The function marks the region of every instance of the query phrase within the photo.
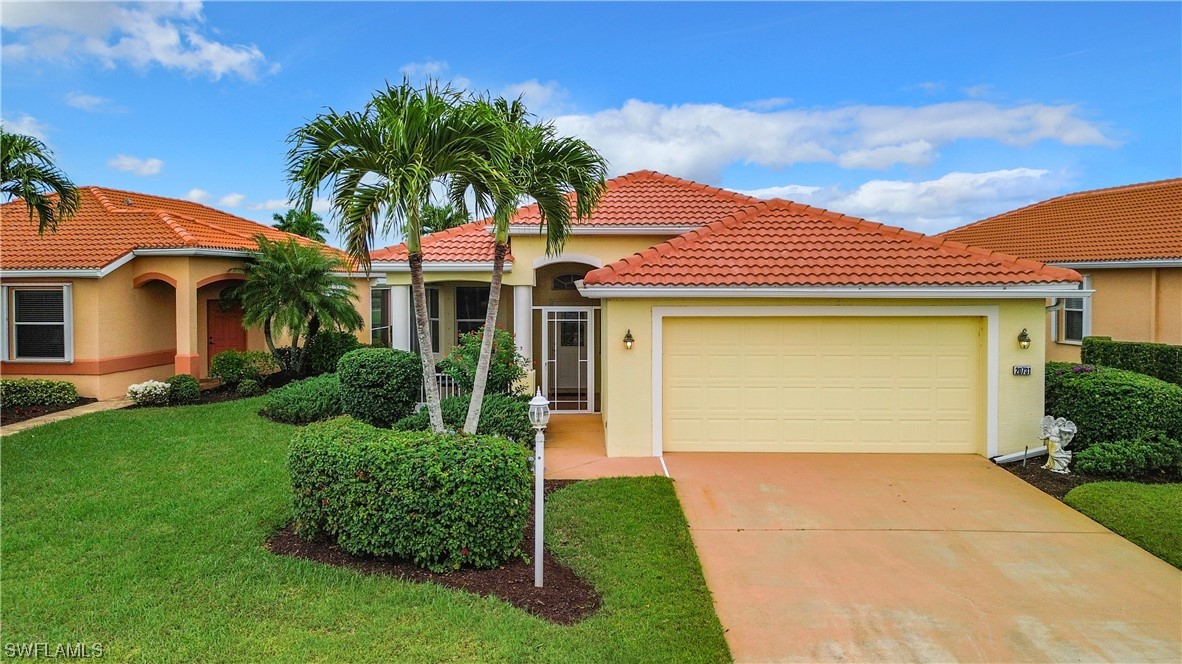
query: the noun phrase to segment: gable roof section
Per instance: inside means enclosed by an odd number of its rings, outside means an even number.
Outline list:
[[[30,221],[25,203],[17,199],[0,207],[0,234],[3,244],[0,254],[0,270],[70,269],[101,269],[137,250],[160,249],[246,252],[257,248],[254,238],[259,233],[275,241],[295,237],[303,244],[319,244],[312,241],[193,202],[94,186],[79,187],[80,207],[76,215],[62,221],[55,232],[38,235],[36,220]]]
[[[645,169],[608,180],[600,203],[590,217],[573,224],[576,233],[582,230],[643,232],[647,228],[654,234],[673,234],[704,225],[759,201],[760,199]],[[421,239],[425,263],[492,262],[495,241],[487,229],[492,222],[486,219],[425,236]],[[510,223],[520,233],[538,233],[540,221],[537,204],[532,204],[518,209]],[[405,243],[372,251],[371,258],[375,261],[405,261],[407,257]]]
[[[1041,261],[1066,263],[1166,259],[1182,260],[1182,178],[1067,194],[970,224],[944,233],[943,237]]]
[[[588,273],[584,280],[584,288],[627,287],[710,288],[925,287],[1001,287],[1042,284],[1069,284],[1073,288],[1082,278],[1073,271],[924,235],[783,200],[761,202],[644,251]]]

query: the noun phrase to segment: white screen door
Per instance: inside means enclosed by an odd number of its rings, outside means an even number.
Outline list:
[[[550,402],[552,410],[570,412],[595,412],[595,336],[596,310],[590,307],[552,308],[545,306],[542,310],[542,342],[543,356],[542,387],[543,393]]]

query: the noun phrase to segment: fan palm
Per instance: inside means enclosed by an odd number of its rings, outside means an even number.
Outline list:
[[[300,209],[290,209],[283,216],[277,213],[273,214],[273,220],[277,222],[273,227],[282,231],[295,234],[321,243],[325,242],[325,234],[329,232],[318,213]]]
[[[331,188],[330,200],[340,224],[346,250],[367,271],[370,265],[369,250],[377,231],[400,230],[406,237],[416,331],[421,349],[432,349],[423,271],[421,210],[432,201],[432,184],[446,185],[452,180],[483,183],[475,203],[482,209],[488,193],[500,191],[497,182],[503,132],[486,104],[475,103],[462,93],[429,80],[421,89],[406,82],[377,91],[362,112],[339,113],[329,109],[289,135],[288,172],[292,196],[309,210],[312,199],[323,185]],[[426,350],[421,354],[427,405],[433,429],[444,431],[433,354]],[[464,189],[446,186],[448,203],[465,210]]]
[[[29,136],[7,132],[0,126],[0,193],[7,195],[8,200],[19,198],[24,201],[28,209],[30,223],[36,215],[38,222],[38,231],[41,235],[47,230],[54,231],[61,220],[77,212],[80,204],[79,194],[74,184],[52,161],[52,151],[39,139]]]

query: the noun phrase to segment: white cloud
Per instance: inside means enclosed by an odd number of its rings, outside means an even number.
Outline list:
[[[886,168],[894,164],[928,164],[938,157],[939,147],[963,139],[984,139],[1022,147],[1045,139],[1069,145],[1116,145],[1097,124],[1080,117],[1080,109],[1073,105],[1030,105],[1007,107],[980,101],[965,101],[916,106],[849,106],[824,109],[789,109],[761,112],[715,104],[664,105],[632,99],[618,107],[593,113],[558,116],[555,121],[561,131],[586,139],[608,157],[615,174],[648,167],[693,179],[716,182],[727,165],[739,162],[775,168],[808,162],[826,162],[849,168]]]
[[[5,3],[0,25],[11,34],[0,52],[9,61],[41,59],[60,62],[86,58],[96,59],[109,69],[124,63],[142,70],[155,66],[179,70],[189,75],[205,75],[215,80],[231,74],[247,80],[255,80],[261,70],[275,71],[274,63],[268,67],[264,54],[255,45],[223,43],[207,35],[218,31],[206,25],[201,2],[140,3],[134,4],[95,2],[46,2],[42,3]]]
[[[930,94],[935,94],[944,90],[944,85],[942,82],[932,81],[925,81],[904,87],[903,90],[908,91],[918,90]]]
[[[225,207],[235,208],[241,205],[246,198],[245,194],[237,193],[231,193],[225,195],[218,199],[218,204]]]
[[[209,200],[210,194],[208,191],[198,188],[193,188],[186,193],[185,197],[186,199],[194,202],[203,203]]]
[[[109,111],[112,112],[122,112],[124,109],[114,104],[112,100],[104,97],[78,92],[70,92],[65,95],[65,103],[69,106],[91,112]]]
[[[509,99],[521,97],[528,111],[542,117],[551,116],[566,110],[571,106],[568,101],[569,93],[555,81],[541,82],[536,79],[532,79],[522,82],[511,84],[503,88],[500,94]]]
[[[816,186],[801,185],[789,184],[791,185],[775,186],[752,190],[748,190],[741,192],[754,197],[766,199],[777,198],[801,202],[805,202],[809,200],[822,190],[822,187]]]
[[[22,113],[15,117],[4,117],[2,123],[4,128],[7,132],[29,136],[36,138],[42,141],[47,141],[47,134],[48,126],[32,116]]]
[[[108,166],[117,170],[130,172],[136,175],[143,176],[156,175],[161,171],[164,165],[163,161],[157,158],[150,158],[144,159],[127,155],[120,154],[108,161]]]
[[[775,97],[757,100],[744,103],[742,107],[750,110],[759,111],[770,111],[791,104],[793,99],[785,97]]]
[[[405,64],[400,68],[400,72],[406,77],[415,78],[423,76],[437,77],[449,70],[449,64],[445,61],[430,60],[423,62],[413,62]]]
[[[984,97],[992,93],[992,86],[988,84],[978,84],[980,85],[971,86],[964,89],[964,93],[971,98],[979,98]]]
[[[296,207],[295,203],[286,199],[267,199],[260,202],[246,203],[246,209],[272,212],[281,211],[285,211]],[[324,214],[329,212],[331,208],[330,202],[326,199],[322,198],[314,198],[312,205],[312,211],[320,214]]]

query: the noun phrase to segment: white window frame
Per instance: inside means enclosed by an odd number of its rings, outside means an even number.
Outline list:
[[[443,302],[440,287],[426,286],[425,293],[427,304],[429,324],[434,323],[434,329],[438,332],[432,340],[433,345],[437,344],[442,347],[442,327],[441,323]],[[408,325],[410,333],[408,350],[413,351],[415,346],[418,342],[418,333],[416,327],[413,298],[410,297],[408,313]],[[437,307],[434,316],[431,315],[431,293],[435,294]],[[432,353],[437,355],[441,352],[439,348],[433,348]],[[391,317],[393,313],[391,309]]]
[[[1053,318],[1053,329],[1055,342],[1064,345],[1082,345],[1082,340],[1092,335],[1092,313],[1091,298],[1081,295],[1077,298],[1068,296],[1062,297],[1060,309]],[[1081,327],[1081,338],[1077,340],[1066,338],[1067,330],[1066,316],[1068,311],[1067,306],[1067,299],[1080,299],[1082,303],[1082,309],[1071,309],[1071,311],[1080,311],[1082,320]],[[1084,275],[1079,289],[1090,292],[1092,281],[1091,275]]]
[[[0,309],[0,346],[3,362],[13,362],[55,364],[68,364],[74,362],[73,310],[72,301],[72,284],[54,283],[22,283],[0,286],[0,295],[3,305]],[[16,355],[15,342],[14,290],[62,290],[63,297],[64,356],[60,358],[24,358]]]
[[[461,322],[466,323],[477,323],[477,330],[484,326],[487,319],[483,316],[477,319],[471,319],[467,318],[463,319],[459,318],[459,293],[461,289],[469,289],[479,291],[483,291],[487,296],[488,292],[488,288],[479,286],[456,286],[454,300],[456,343],[462,333],[459,328]]]

